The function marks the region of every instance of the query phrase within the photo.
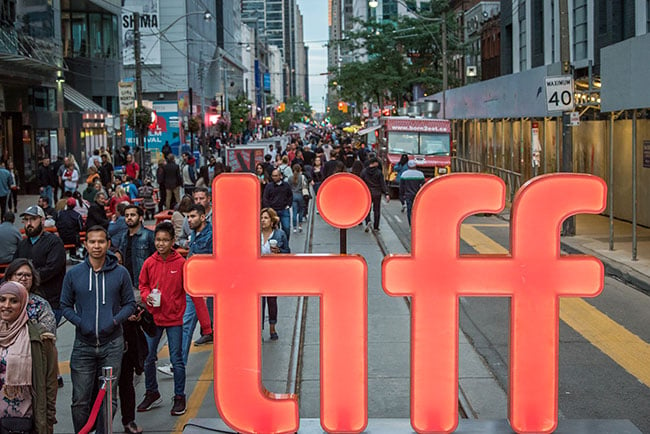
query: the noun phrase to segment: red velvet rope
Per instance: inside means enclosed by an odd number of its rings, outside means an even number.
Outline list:
[[[105,382],[100,389],[92,408],[88,421],[80,431],[79,434],[88,434],[91,430],[95,422],[97,417],[104,397],[106,393],[105,387],[106,387]]]

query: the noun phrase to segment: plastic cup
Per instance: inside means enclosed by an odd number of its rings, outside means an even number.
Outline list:
[[[152,298],[152,306],[155,307],[160,307],[161,303],[161,293],[156,291],[155,291],[150,294]]]
[[[273,248],[277,247],[278,242],[276,241],[278,240],[273,239],[271,240],[269,240],[269,244],[271,248]]]

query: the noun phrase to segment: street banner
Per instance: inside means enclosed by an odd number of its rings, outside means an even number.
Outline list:
[[[120,115],[127,115],[129,109],[133,109],[135,102],[135,82],[126,82],[122,81],[118,83],[118,93],[119,99]]]
[[[135,61],[134,50],[135,41],[134,34],[134,19],[133,14],[136,12],[140,14],[140,47],[142,63],[146,65],[161,65],[160,25],[159,4],[159,0],[123,0],[121,23],[123,47],[122,49],[123,65],[134,65]]]
[[[162,147],[167,141],[172,148],[172,152],[177,155],[180,155],[180,136],[178,116],[177,105],[175,101],[162,101],[158,102],[154,102],[152,107],[155,115],[155,119],[150,126],[145,137],[145,149],[152,151],[152,155],[155,159],[162,151]],[[126,130],[126,144],[133,149],[136,144],[136,138],[132,130],[127,125]]]

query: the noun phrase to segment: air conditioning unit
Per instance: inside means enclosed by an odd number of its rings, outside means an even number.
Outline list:
[[[469,77],[473,77],[477,76],[477,67],[475,66],[467,66],[466,71],[466,76]]]

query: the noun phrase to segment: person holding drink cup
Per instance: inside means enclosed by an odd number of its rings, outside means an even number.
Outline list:
[[[158,389],[156,366],[156,360],[157,350],[163,331],[167,334],[169,353],[173,369],[174,389],[173,406],[170,413],[174,416],[183,415],[186,410],[185,383],[185,366],[182,355],[182,335],[183,315],[185,311],[186,303],[185,292],[183,286],[183,268],[185,259],[173,249],[175,234],[173,223],[163,222],[156,226],[154,233],[154,241],[156,252],[145,260],[139,279],[139,287],[142,300],[153,317],[156,330],[154,336],[146,336],[149,352],[144,364],[145,384],[145,398],[138,407],[139,412],[147,411],[160,404],[161,396]]]
[[[279,224],[280,220],[275,210],[267,207],[262,209],[260,215],[261,237],[261,255],[284,253],[290,253],[289,243],[286,235],[283,230],[279,228]],[[278,340],[278,335],[276,330],[277,318],[277,297],[265,297],[269,310],[269,318],[270,340]]]

